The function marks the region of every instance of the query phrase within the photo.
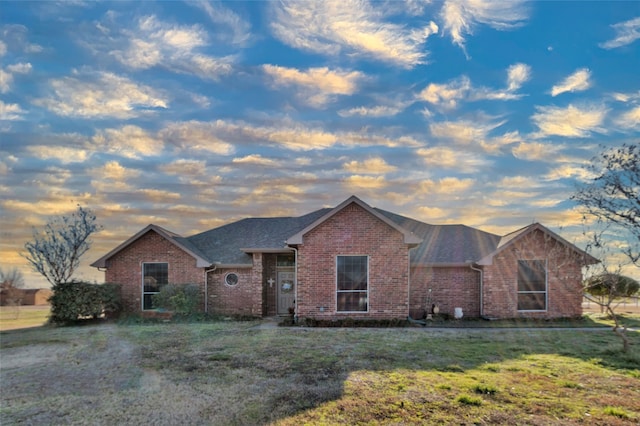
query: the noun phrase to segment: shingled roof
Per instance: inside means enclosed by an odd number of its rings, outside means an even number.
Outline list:
[[[470,264],[482,258],[495,250],[502,237],[463,225],[433,225],[422,222],[387,211],[376,209],[382,214],[422,239],[422,243],[411,251],[411,264],[429,266],[450,266]]]
[[[193,256],[197,261],[199,267],[215,265],[242,267],[252,267],[252,252],[278,252],[287,250],[287,240],[300,244],[303,233],[333,213],[350,200],[354,200],[365,206],[372,214],[390,225],[402,231],[413,247],[411,253],[411,266],[454,266],[467,265],[482,261],[484,265],[490,263],[490,258],[524,233],[531,230],[530,226],[504,236],[496,235],[463,225],[432,225],[387,211],[369,207],[353,196],[335,209],[323,208],[298,217],[248,218],[188,237],[181,236],[154,225],[150,225],[91,265],[105,268],[107,259],[149,231],[157,232]],[[543,229],[562,241],[566,242],[537,223],[538,228]]]
[[[287,239],[317,222],[335,209],[324,208],[299,217],[248,218],[186,238],[192,246],[197,247],[199,252],[216,264],[251,267],[252,263],[251,252],[260,252],[285,250]],[[423,241],[411,251],[411,265],[442,266],[470,264],[495,251],[502,237],[462,225],[432,225],[380,209],[372,209]]]
[[[284,250],[287,238],[295,234],[328,213],[331,209],[324,208],[299,217],[252,218],[248,218],[213,229],[187,238],[190,243],[199,248],[212,263],[227,265],[241,265],[252,266],[252,256],[246,253],[250,251],[257,251]]]

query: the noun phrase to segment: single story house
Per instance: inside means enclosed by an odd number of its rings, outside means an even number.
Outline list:
[[[582,310],[582,267],[599,261],[540,224],[535,223],[504,236],[500,236],[462,225],[432,225],[370,206],[354,195],[334,208],[323,208],[298,217],[248,218],[185,238],[151,223],[91,265],[105,271],[106,282],[121,284],[125,310],[135,313],[154,310],[152,296],[165,284],[196,284],[201,288],[203,312],[225,315],[273,316],[294,314],[300,319],[399,319],[424,317],[436,305],[443,314],[461,313],[466,317],[507,318],[552,318],[581,316]]]
[[[0,288],[0,306],[13,305],[49,305],[49,299],[53,293],[51,289],[44,288],[38,289],[3,288]]]

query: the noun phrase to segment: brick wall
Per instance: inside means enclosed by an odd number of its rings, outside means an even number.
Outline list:
[[[381,319],[404,318],[408,315],[408,248],[402,234],[355,204],[350,204],[304,236],[303,243],[299,248],[298,259],[298,289],[297,300],[298,316],[302,318],[354,318]],[[365,313],[336,313],[336,259],[337,255],[369,255],[369,288],[368,303],[369,311]]]
[[[260,317],[263,313],[262,300],[262,289],[261,285],[262,277],[262,269],[260,264],[258,267],[250,268],[242,268],[218,269],[209,273],[208,280],[208,285],[209,313],[216,315],[239,315]],[[225,283],[225,276],[229,273],[236,273],[238,276],[238,282],[235,286],[230,286]]]
[[[515,318],[519,317],[534,318],[547,318],[576,317],[582,315],[582,277],[580,261],[574,253],[539,230],[535,230],[494,257],[493,264],[484,267],[484,314],[489,317],[500,318]],[[547,260],[547,277],[548,305],[546,312],[518,312],[517,307],[517,274],[519,260]]]
[[[107,261],[107,269],[105,275],[105,282],[120,284],[124,311],[134,313],[142,311],[142,263],[163,262],[168,263],[168,281],[172,284],[199,284],[203,295],[202,299],[204,302],[204,280],[203,269],[196,266],[196,260],[160,235],[152,230],[116,254]]]
[[[473,270],[468,267],[412,267],[411,272],[411,300],[410,310],[412,318],[421,318],[425,313],[425,302],[431,289],[431,300],[439,307],[440,313],[454,316],[454,308],[458,307],[462,308],[465,317],[479,317],[480,313],[479,298],[479,272]]]

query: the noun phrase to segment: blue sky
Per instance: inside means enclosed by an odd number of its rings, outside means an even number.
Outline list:
[[[581,246],[582,215],[569,198],[578,183],[589,177],[583,168],[601,148],[639,142],[640,127],[640,2],[621,2],[367,1],[201,2],[1,2],[0,21],[0,266],[21,268],[31,288],[44,284],[19,255],[34,226],[41,227],[50,216],[72,212],[78,203],[94,209],[103,228],[84,260],[80,277],[101,281],[104,276],[87,265],[151,222],[186,236],[249,216],[297,215],[339,203],[354,193],[369,204],[433,224],[460,223],[503,235],[537,220]]]

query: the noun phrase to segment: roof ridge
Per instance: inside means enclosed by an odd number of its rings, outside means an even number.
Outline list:
[[[191,239],[213,231],[219,230],[231,226],[236,225],[242,222],[253,221],[266,221],[285,220],[289,219],[293,220],[300,219],[313,214],[316,214],[324,210],[330,210],[330,208],[321,208],[305,214],[297,216],[276,216],[270,217],[266,216],[262,217],[246,217],[226,223],[222,225],[203,231],[197,233],[183,238]]]

